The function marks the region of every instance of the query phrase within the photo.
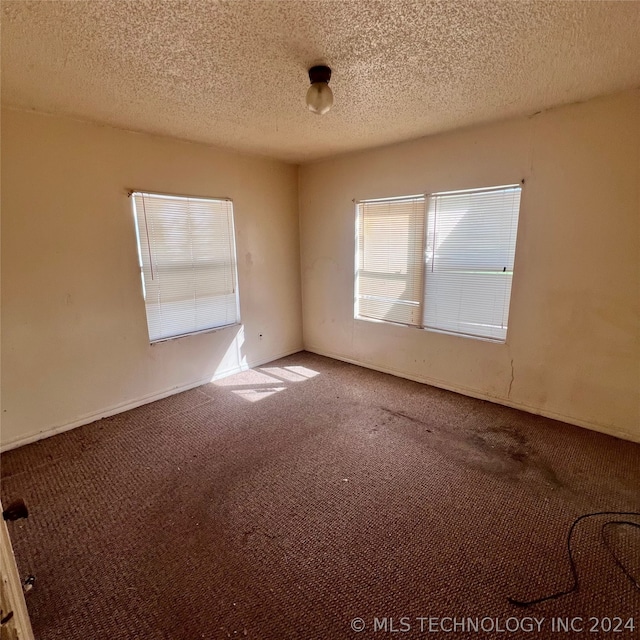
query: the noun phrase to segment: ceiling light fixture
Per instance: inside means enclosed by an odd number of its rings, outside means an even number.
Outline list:
[[[306,96],[306,102],[310,111],[318,115],[322,115],[328,112],[331,108],[333,104],[333,94],[331,89],[328,85],[331,75],[331,70],[328,66],[321,65],[310,68],[308,72],[311,85],[308,90]]]

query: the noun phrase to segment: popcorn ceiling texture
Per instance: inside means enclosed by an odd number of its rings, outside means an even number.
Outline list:
[[[131,0],[42,2],[2,0],[2,100],[8,106],[69,115],[125,128],[214,144],[299,162],[417,137],[480,122],[515,116],[640,85],[640,2],[537,2],[401,1],[203,1]],[[307,68],[317,62],[331,65],[335,107],[321,118],[308,112],[303,100],[308,86]]]

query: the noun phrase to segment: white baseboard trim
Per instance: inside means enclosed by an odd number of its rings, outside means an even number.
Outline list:
[[[369,362],[346,357],[311,345],[306,345],[305,350],[312,353],[360,366],[432,386],[517,409],[536,415],[542,416],[616,437],[625,440],[640,443],[640,436],[618,428],[591,422],[557,412],[539,408],[498,396],[493,396],[474,389],[448,383],[426,376],[415,376],[405,372],[387,367],[382,367]]]
[[[188,390],[198,387],[202,385],[273,361],[302,351],[304,347],[300,346],[283,352],[271,355],[267,358],[249,362],[238,367],[233,367],[202,379],[145,396],[129,401],[108,407],[98,412],[87,414],[71,422],[42,429],[36,433],[9,441],[0,445],[0,453],[11,450],[96,421]]]

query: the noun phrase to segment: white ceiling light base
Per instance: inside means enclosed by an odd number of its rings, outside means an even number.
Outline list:
[[[306,102],[309,110],[318,115],[323,115],[329,111],[333,104],[333,94],[328,84],[331,77],[331,70],[328,66],[320,65],[309,69],[309,77],[311,84],[306,95]]]

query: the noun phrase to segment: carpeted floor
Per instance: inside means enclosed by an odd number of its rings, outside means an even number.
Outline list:
[[[29,520],[9,524],[21,573],[36,575],[36,586],[27,598],[37,640],[195,639],[200,638],[308,639],[375,638],[395,633],[406,638],[430,637],[438,627],[447,638],[592,637],[590,617],[612,619],[622,632],[602,635],[624,638],[640,634],[640,593],[613,562],[600,537],[603,518],[588,519],[576,527],[574,545],[581,586],[579,592],[523,610],[508,603],[507,596],[530,600],[571,586],[565,536],[572,521],[583,513],[598,511],[640,511],[640,445],[303,352],[263,366],[2,455],[2,501],[23,497],[30,509]],[[640,581],[640,529],[616,525],[606,532],[616,553]],[[584,632],[554,633],[555,617],[583,618]],[[530,633],[525,627],[528,616],[545,620]],[[494,624],[509,625],[513,632],[489,631]],[[484,618],[484,630],[475,632],[472,621]],[[627,624],[635,614],[635,633]]]

